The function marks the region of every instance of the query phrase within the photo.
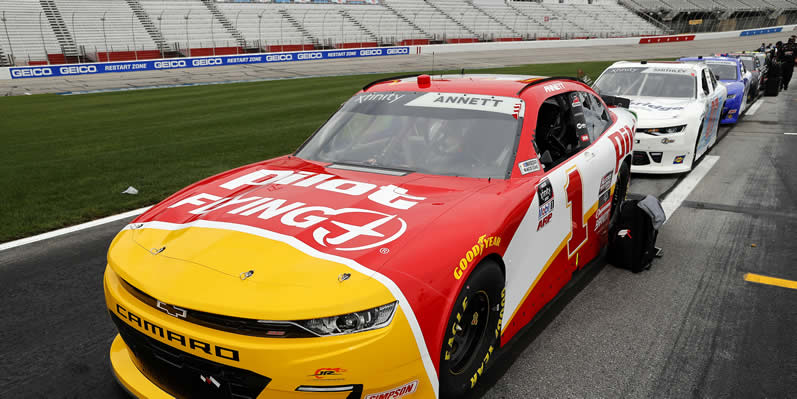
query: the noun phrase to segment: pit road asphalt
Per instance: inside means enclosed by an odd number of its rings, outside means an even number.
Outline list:
[[[708,154],[720,159],[661,229],[657,245],[664,249],[664,257],[655,261],[652,269],[636,275],[599,261],[583,271],[530,327],[500,351],[474,398],[684,398],[688,397],[797,398],[797,290],[745,282],[742,276],[748,272],[797,281],[797,245],[793,244],[797,231],[797,136],[783,133],[797,131],[797,89],[794,84],[788,92],[758,100],[764,102],[754,115],[746,115],[736,127],[720,129],[720,140]],[[115,332],[104,303],[102,277],[108,244],[128,219],[17,248],[0,253],[0,398],[125,398],[109,369],[108,351]],[[631,193],[663,195],[681,180],[677,177],[646,177],[634,175]]]

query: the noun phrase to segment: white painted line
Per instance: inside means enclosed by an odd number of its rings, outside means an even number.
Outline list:
[[[667,196],[662,202],[662,206],[667,216],[668,221],[672,215],[714,165],[716,164],[720,157],[706,155],[702,160]]]
[[[763,98],[755,102],[744,114],[750,116],[754,115],[761,106],[762,105],[764,100],[763,101]]]
[[[52,231],[38,235],[0,244],[0,251],[6,250],[41,241],[78,231],[98,226],[104,224],[128,218],[139,215],[146,211],[151,207],[145,207],[119,214],[106,217],[81,224]]]
[[[790,132],[786,132],[783,134],[788,135],[797,135],[797,133]]]

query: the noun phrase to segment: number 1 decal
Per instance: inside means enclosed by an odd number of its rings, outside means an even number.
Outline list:
[[[567,171],[567,182],[565,187],[567,196],[567,207],[570,208],[571,216],[571,235],[567,243],[568,249],[568,257],[572,257],[575,253],[587,240],[587,225],[584,221],[583,207],[582,180],[580,173],[575,165]]]

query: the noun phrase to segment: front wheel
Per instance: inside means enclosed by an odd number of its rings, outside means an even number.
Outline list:
[[[459,398],[473,389],[484,373],[490,361],[496,354],[499,347],[505,298],[504,277],[500,267],[497,262],[491,259],[484,259],[474,270],[459,293],[447,323],[440,358],[440,392],[442,398]]]

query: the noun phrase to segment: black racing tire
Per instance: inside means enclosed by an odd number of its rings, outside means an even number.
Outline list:
[[[630,184],[630,168],[628,163],[622,163],[619,171],[615,188],[612,198],[609,223],[609,232],[613,233],[615,227],[619,220],[620,208],[621,204],[625,201]],[[610,233],[610,239],[614,234]]]
[[[505,301],[505,281],[501,268],[495,260],[487,258],[481,261],[466,281],[455,302],[447,323],[440,358],[439,386],[441,398],[459,398],[471,391],[482,377],[491,361],[496,355],[499,348]]]

